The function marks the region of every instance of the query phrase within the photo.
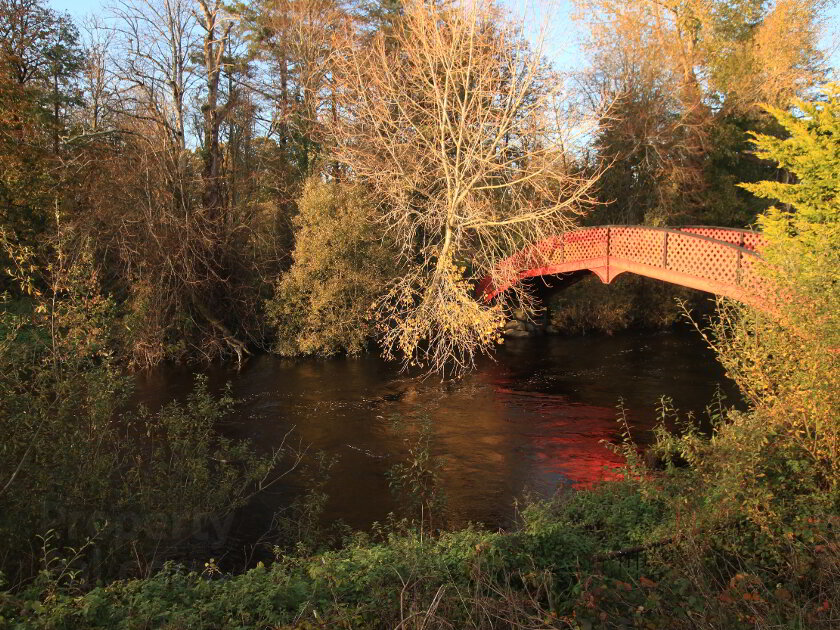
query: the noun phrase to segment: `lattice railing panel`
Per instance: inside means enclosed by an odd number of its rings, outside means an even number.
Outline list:
[[[570,271],[583,268],[596,269],[609,265],[611,258],[663,269],[666,275],[654,275],[664,280],[673,272],[668,281],[694,286],[700,279],[715,282],[725,294],[759,297],[767,294],[766,283],[757,272],[761,259],[750,251],[763,246],[764,242],[762,235],[743,230],[701,226],[676,229],[661,229],[638,226],[612,226],[582,229],[547,238],[511,256],[500,263],[492,284],[489,278],[482,282],[484,287],[495,286],[503,290],[525,275],[555,272],[546,268],[563,266]],[[614,277],[607,273],[606,282]],[[495,295],[497,291],[491,290],[488,295]]]
[[[759,233],[741,229],[699,226],[690,226],[688,227],[679,227],[679,231],[703,236],[742,247],[751,251],[755,251],[764,245],[764,237]]]
[[[550,250],[548,257],[547,264],[552,265],[558,265],[563,263],[565,259],[564,252],[564,236],[558,236],[546,240],[550,241]]]
[[[550,249],[544,240],[527,248],[520,253],[516,261],[516,270],[520,272],[532,269],[544,267],[550,253]]]
[[[713,241],[697,238],[688,234],[670,233],[668,240],[667,269],[690,275],[731,285],[737,285],[737,272],[738,250]]]
[[[757,251],[763,247],[766,243],[765,238],[761,234],[754,232],[745,232],[744,235],[743,247],[751,251]]]
[[[590,228],[566,233],[564,237],[564,261],[585,260],[596,258],[608,256],[607,246],[608,244],[607,237],[609,228]]]
[[[664,241],[666,232],[658,230],[653,230],[642,227],[612,227],[610,231],[610,256],[642,264],[654,266],[662,266]]]
[[[538,243],[532,252],[532,259],[534,263],[533,267],[545,267],[554,264],[559,251],[560,256],[562,256],[562,237],[551,237],[544,239]]]
[[[563,246],[563,236],[552,236],[536,244],[528,247],[517,253],[503,260],[499,265],[499,273],[501,281],[506,283],[518,278],[520,273],[533,269],[545,267],[552,264],[558,264],[562,262]]]
[[[722,228],[712,227],[695,227],[681,227],[679,230],[686,233],[693,234],[740,246],[743,240],[743,233],[739,231]]]

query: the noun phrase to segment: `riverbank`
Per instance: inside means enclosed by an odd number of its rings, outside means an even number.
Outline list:
[[[277,554],[276,561],[235,576],[221,573],[211,559],[201,571],[189,572],[172,565],[147,579],[119,581],[85,592],[84,585],[73,582],[72,564],[44,572],[24,593],[0,595],[0,627],[97,629],[128,628],[206,629],[231,628],[577,628],[724,628],[783,627],[833,628],[840,599],[840,558],[831,523],[813,513],[809,519],[791,523],[781,547],[771,533],[733,514],[729,521],[692,528],[680,523],[679,505],[695,473],[673,469],[658,476],[657,482],[614,481],[525,507],[518,530],[508,533],[469,528],[432,535],[404,523],[378,529],[373,535],[357,533],[346,538],[340,548],[311,554]]]

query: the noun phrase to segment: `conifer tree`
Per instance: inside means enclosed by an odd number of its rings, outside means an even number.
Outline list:
[[[782,139],[770,135],[753,133],[758,156],[775,162],[794,179],[793,183],[767,181],[740,185],[759,197],[779,200],[781,205],[774,206],[758,220],[769,242],[764,252],[772,282],[796,298],[785,304],[784,309],[797,326],[812,333],[814,339],[830,348],[840,348],[840,327],[837,322],[840,311],[840,155],[840,83],[824,87],[825,103],[795,100],[795,113],[768,106],[766,110],[787,130],[789,137]]]
[[[832,85],[824,88],[825,100],[812,102],[797,100],[791,112],[769,106],[765,109],[789,132],[785,140],[764,134],[752,134],[759,157],[777,162],[788,182],[768,181],[740,185],[761,197],[781,201],[759,219],[768,243],[761,252],[767,264],[761,267],[773,292],[771,313],[764,314],[743,305],[722,302],[714,328],[714,345],[720,360],[756,410],[763,436],[785,440],[773,447],[789,461],[805,458],[819,485],[836,492],[840,486],[840,394],[837,384],[840,380],[840,264],[840,86]]]

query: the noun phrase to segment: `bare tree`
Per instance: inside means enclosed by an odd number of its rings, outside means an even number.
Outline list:
[[[111,85],[109,64],[111,60],[107,49],[114,43],[114,31],[106,26],[101,18],[97,16],[88,17],[83,25],[85,33],[85,61],[82,68],[81,81],[85,105],[82,122],[84,130],[93,133],[99,132],[104,123],[118,108],[116,89]]]
[[[221,103],[220,82],[225,56],[234,22],[233,18],[225,13],[220,0],[196,0],[201,12],[196,14],[200,26],[204,32],[202,47],[203,72],[206,92],[202,106],[203,124],[203,208],[211,215],[218,216],[223,203],[222,154],[220,143],[220,130],[235,101],[233,93],[228,93],[226,101]]]
[[[125,105],[133,101],[137,104],[135,115],[142,117],[153,116],[156,123],[165,125],[173,146],[182,152],[186,147],[186,117],[187,95],[197,79],[190,65],[190,55],[195,44],[195,16],[191,8],[191,0],[119,0],[112,9],[119,51],[115,56],[116,76],[124,87],[123,98]]]
[[[404,274],[376,307],[385,354],[443,373],[457,373],[471,366],[477,353],[488,349],[497,340],[504,317],[504,302],[488,305],[473,297],[473,282],[492,272],[500,258],[572,225],[572,217],[585,209],[596,178],[584,178],[570,170],[567,146],[582,127],[562,116],[563,82],[542,63],[539,46],[533,51],[490,0],[456,3],[443,7],[419,0],[406,1],[402,21],[392,33],[346,46],[336,61],[339,101],[338,114],[330,129],[337,159],[379,199],[382,227],[401,244]]]

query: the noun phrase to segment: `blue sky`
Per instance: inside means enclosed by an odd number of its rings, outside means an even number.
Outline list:
[[[577,40],[579,32],[576,25],[570,18],[572,4],[571,0],[500,0],[503,4],[509,6],[516,16],[526,15],[529,23],[533,23],[535,31],[542,25],[547,10],[551,11],[550,35],[547,39],[544,48],[546,55],[552,59],[560,69],[568,69],[581,63],[583,59],[580,53]],[[69,13],[78,20],[89,14],[101,10],[110,0],[47,0],[48,4],[56,10]]]
[[[546,55],[551,58],[559,69],[570,69],[580,64],[583,58],[579,48],[579,42],[582,34],[581,27],[570,18],[572,7],[572,0],[501,0],[519,16],[524,13],[536,23],[541,23],[546,7],[550,7],[551,17],[550,34],[545,46]],[[48,0],[49,5],[57,10],[68,12],[76,18],[81,18],[88,14],[101,10],[107,0]],[[839,44],[837,33],[840,29],[840,2],[829,11],[832,28],[827,29],[824,45],[829,46],[833,37],[835,45]],[[835,50],[831,60],[836,74],[840,67],[840,50]]]

